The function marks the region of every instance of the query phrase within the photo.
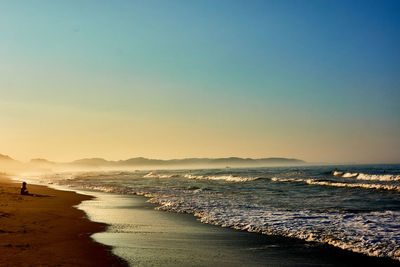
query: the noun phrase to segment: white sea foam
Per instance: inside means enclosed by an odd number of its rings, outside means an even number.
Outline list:
[[[334,171],[331,173],[335,176],[342,176],[344,173],[345,172],[339,171]]]
[[[185,174],[184,177],[189,179],[208,180],[221,180],[231,182],[246,182],[253,181],[259,179],[259,177],[241,177],[230,175],[211,176],[205,175],[199,175]]]
[[[308,211],[290,211],[268,210],[260,208],[254,209],[239,208],[233,203],[220,202],[204,203],[204,199],[187,198],[189,199],[154,197],[150,201],[160,205],[157,209],[182,213],[191,213],[200,218],[201,222],[253,232],[293,237],[305,240],[326,243],[344,249],[380,257],[389,257],[400,260],[400,232],[397,220],[400,220],[400,213],[392,211],[367,213],[363,214],[345,213],[319,213]]]
[[[145,175],[142,177],[149,178],[170,178],[179,177],[179,175],[173,174],[161,174],[153,172],[150,172]]]
[[[290,178],[282,178],[274,177],[270,179],[275,182],[301,182],[306,183],[311,185],[328,186],[336,187],[353,188],[375,189],[378,190],[389,190],[396,191],[400,192],[400,186],[396,185],[380,184],[358,183],[348,183],[329,181],[320,181],[312,179]]]
[[[355,178],[361,180],[366,180],[385,181],[400,181],[400,175],[386,174],[375,174],[355,173],[338,171],[334,171],[331,173],[335,176],[343,177],[344,178]]]
[[[298,181],[298,179],[290,178],[283,178],[273,177],[272,176],[271,181],[278,182],[294,182]]]
[[[335,182],[317,181],[310,179],[306,179],[306,183],[314,185],[329,186],[341,187],[356,188],[374,189],[381,190],[388,190],[399,191],[400,193],[400,186],[392,185],[375,184],[357,183],[347,183]]]
[[[400,181],[400,175],[389,175],[391,174],[377,175],[360,173],[357,177],[357,179],[364,180],[370,180],[387,181]]]
[[[351,178],[356,177],[360,174],[356,173],[352,173],[349,172],[345,173],[341,176],[345,178]]]
[[[183,177],[188,179],[207,180],[223,181],[232,182],[246,182],[253,181],[259,179],[258,177],[242,177],[231,175],[198,175],[190,174],[186,173],[181,176],[177,174],[165,174],[154,172],[150,172],[145,175],[142,177],[149,178],[172,178]]]

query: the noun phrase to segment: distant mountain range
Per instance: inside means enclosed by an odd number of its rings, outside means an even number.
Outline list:
[[[301,164],[306,162],[298,159],[284,158],[262,158],[258,159],[246,158],[233,157],[225,158],[196,158],[174,159],[169,160],[151,159],[146,158],[142,157],[136,157],[125,160],[113,161],[108,161],[104,159],[100,158],[96,158],[82,159],[74,161],[68,164],[76,165],[89,166],[160,166],[186,166],[190,165],[213,166],[217,165],[220,166],[249,166],[274,165],[278,165]]]
[[[14,161],[12,158],[7,155],[0,154],[0,160],[5,161]]]
[[[36,168],[44,168],[48,169],[59,168],[87,168],[91,169],[100,168],[114,168],[143,167],[226,167],[253,167],[283,165],[300,165],[306,163],[302,160],[290,158],[261,158],[257,159],[249,158],[232,157],[224,158],[190,158],[166,160],[156,159],[150,159],[142,157],[136,157],[125,160],[111,161],[100,158],[89,158],[81,159],[70,162],[54,162],[44,159],[32,159],[29,163],[24,163],[17,161],[6,155],[0,154],[0,167],[10,165],[21,168],[27,167]]]

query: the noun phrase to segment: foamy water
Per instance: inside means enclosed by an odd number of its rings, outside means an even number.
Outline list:
[[[52,174],[38,177],[42,182],[52,183],[77,188],[124,194],[136,194],[148,197],[150,202],[157,204],[159,210],[194,214],[204,223],[211,224],[264,234],[288,236],[310,241],[325,243],[348,250],[381,257],[389,257],[400,261],[400,180],[400,165],[389,166],[348,166],[339,168],[325,167],[281,168],[226,169],[204,170],[165,170],[122,172],[89,172]]]
[[[355,173],[338,171],[334,171],[331,173],[335,176],[337,176],[345,178],[355,178],[361,180],[384,181],[400,181],[400,175],[386,174],[373,174],[359,173]]]
[[[277,182],[301,182],[306,183],[311,185],[328,186],[337,187],[358,188],[370,189],[383,190],[389,190],[396,191],[400,192],[400,186],[398,185],[379,184],[369,183],[354,183],[344,182],[324,181],[320,181],[313,179],[294,179],[282,178],[274,177],[270,180]]]

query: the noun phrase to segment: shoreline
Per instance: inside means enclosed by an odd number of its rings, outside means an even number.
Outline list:
[[[76,194],[84,198],[76,208],[85,213],[84,217],[91,222],[103,225],[103,229],[93,234],[90,239],[93,243],[99,244],[111,254],[111,249],[117,259],[122,259],[134,266],[267,266],[340,265],[350,266],[371,265],[400,266],[400,262],[387,258],[374,257],[341,249],[330,245],[306,241],[294,238],[266,235],[201,223],[193,214],[185,214],[155,210],[156,204],[145,202],[148,198],[144,196],[126,195],[68,188],[54,185],[44,185],[47,189]],[[34,193],[31,189],[35,186],[29,183],[28,188]],[[121,266],[119,265],[95,265],[99,266]],[[18,188],[20,184],[16,184]]]
[[[19,194],[20,184],[15,182],[6,176],[1,175],[0,183],[0,266],[116,266],[129,266],[126,262],[112,253],[112,247],[101,244],[92,239],[93,234],[106,231],[107,224],[91,221],[82,210],[75,207],[83,201],[93,199],[93,197],[79,194],[75,192],[58,190],[41,185],[28,184],[29,193],[37,194],[43,196],[24,196]]]
[[[77,207],[85,211],[91,220],[110,224],[108,231],[94,234],[93,238],[97,241],[115,248],[114,252],[134,266],[293,266],[326,265],[347,266],[372,266],[400,266],[400,262],[389,258],[375,257],[342,249],[326,244],[314,242],[308,242],[300,239],[281,236],[267,235],[202,223],[192,214],[170,212],[155,210],[156,204],[148,203],[146,197],[134,195],[124,195],[101,192],[92,192],[96,196],[96,200],[84,202]]]

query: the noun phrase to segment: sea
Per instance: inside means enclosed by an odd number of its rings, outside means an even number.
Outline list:
[[[190,213],[203,223],[266,235],[282,236],[326,244],[346,250],[373,256],[390,258],[400,262],[400,165],[346,165],[244,168],[194,169],[161,170],[97,171],[63,172],[40,175],[34,179],[43,183],[83,190],[106,192],[121,195],[138,195],[146,197],[149,202],[156,204],[154,208],[160,212]]]

